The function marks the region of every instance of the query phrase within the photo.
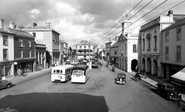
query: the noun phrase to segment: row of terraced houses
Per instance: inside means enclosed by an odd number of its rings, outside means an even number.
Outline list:
[[[64,40],[60,40],[59,37],[60,33],[59,33],[50,27],[50,23],[48,21],[45,26],[39,26],[34,22],[33,21],[29,27],[17,27],[14,23],[10,21],[8,28],[4,26],[4,21],[2,18],[0,21],[0,73],[0,77],[10,77],[18,75],[17,72],[18,68],[23,69],[27,71],[28,72],[32,72],[37,70],[40,69],[48,67],[52,64],[61,62],[66,55],[67,55],[68,51],[68,44]],[[49,54],[50,59],[47,62],[47,58]]]
[[[128,72],[135,71],[136,66],[138,66],[138,70],[141,74],[150,75],[156,76],[160,78],[165,79],[179,85],[185,85],[185,28],[185,14],[174,14],[171,9],[166,15],[162,15],[150,21],[149,21],[142,25],[138,34],[133,34],[129,28],[132,23],[127,20],[122,23],[122,31],[121,35],[112,41],[106,43],[105,53],[108,61],[115,64],[119,68],[123,70]]]

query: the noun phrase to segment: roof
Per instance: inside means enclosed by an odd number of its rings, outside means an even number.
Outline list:
[[[185,18],[185,14],[174,14],[174,18],[173,16],[174,21],[176,21],[180,19]]]
[[[185,18],[178,20],[173,24],[161,31],[164,31],[169,30],[175,28],[179,26],[185,25]]]
[[[118,47],[118,42],[115,42],[111,47],[111,48],[114,47]]]
[[[16,35],[5,30],[0,28],[0,32],[3,33],[5,33],[14,35]]]
[[[53,67],[52,71],[56,69],[61,69],[62,70],[66,69],[71,68],[74,66],[72,65],[62,65],[54,67]]]
[[[49,28],[45,26],[36,26],[32,27],[26,27],[22,30],[26,30],[24,31],[29,30],[44,30],[53,31],[59,34],[60,34],[60,33],[49,27]]]
[[[34,38],[31,34],[25,31],[19,30],[8,28],[7,27],[7,32],[12,33],[16,35],[25,37]]]

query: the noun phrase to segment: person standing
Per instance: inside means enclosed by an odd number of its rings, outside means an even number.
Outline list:
[[[21,76],[21,69],[19,67],[17,71],[18,76]]]

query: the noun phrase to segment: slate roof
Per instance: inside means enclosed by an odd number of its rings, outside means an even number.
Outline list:
[[[110,47],[113,48],[114,47],[118,47],[118,42],[116,42]]]
[[[12,33],[18,36],[25,37],[34,38],[31,34],[25,31],[19,30],[8,28],[7,29],[6,28],[7,32]]]
[[[164,31],[172,29],[180,26],[185,25],[185,18],[178,20],[173,24],[163,30]]]
[[[49,28],[45,26],[35,26],[33,27],[26,27],[22,30],[50,30],[55,32],[59,34],[60,34],[60,33],[51,28]]]

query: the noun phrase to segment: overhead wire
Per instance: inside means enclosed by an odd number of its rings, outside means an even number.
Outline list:
[[[138,11],[127,20],[127,21],[134,17],[136,15],[142,10],[148,6],[148,5],[152,3],[153,0],[151,0],[146,4]],[[110,33],[105,37],[101,39],[102,40],[106,39],[106,38],[114,32],[123,25],[120,25],[120,26],[115,29],[115,30]],[[121,29],[121,31],[122,31],[122,30]],[[114,34],[114,36],[115,36],[115,35]],[[109,39],[109,38],[108,37],[108,39]],[[100,40],[99,40],[99,41],[100,41]]]
[[[125,29],[129,27],[138,21],[142,18],[144,17],[156,9],[162,5],[169,0],[166,0],[164,1],[149,11],[136,20],[128,26],[123,29]],[[120,31],[113,36],[115,36],[120,33],[121,33],[122,30]],[[108,39],[112,38],[110,37],[108,38],[106,39]]]
[[[122,20],[126,17],[127,17],[127,15],[135,9],[143,0],[140,0],[127,14],[125,14],[125,16],[124,16],[114,25],[105,33],[103,33],[105,34],[98,39],[99,40],[100,39],[107,33],[112,29],[120,22],[122,21],[120,20]]]
[[[148,22],[145,22],[131,29],[132,30],[136,29],[137,27],[141,26],[154,19],[164,13],[170,10],[171,9],[172,9],[180,5],[184,2],[185,2],[185,0],[182,1],[171,7],[160,13],[152,18],[148,20],[146,21]]]

